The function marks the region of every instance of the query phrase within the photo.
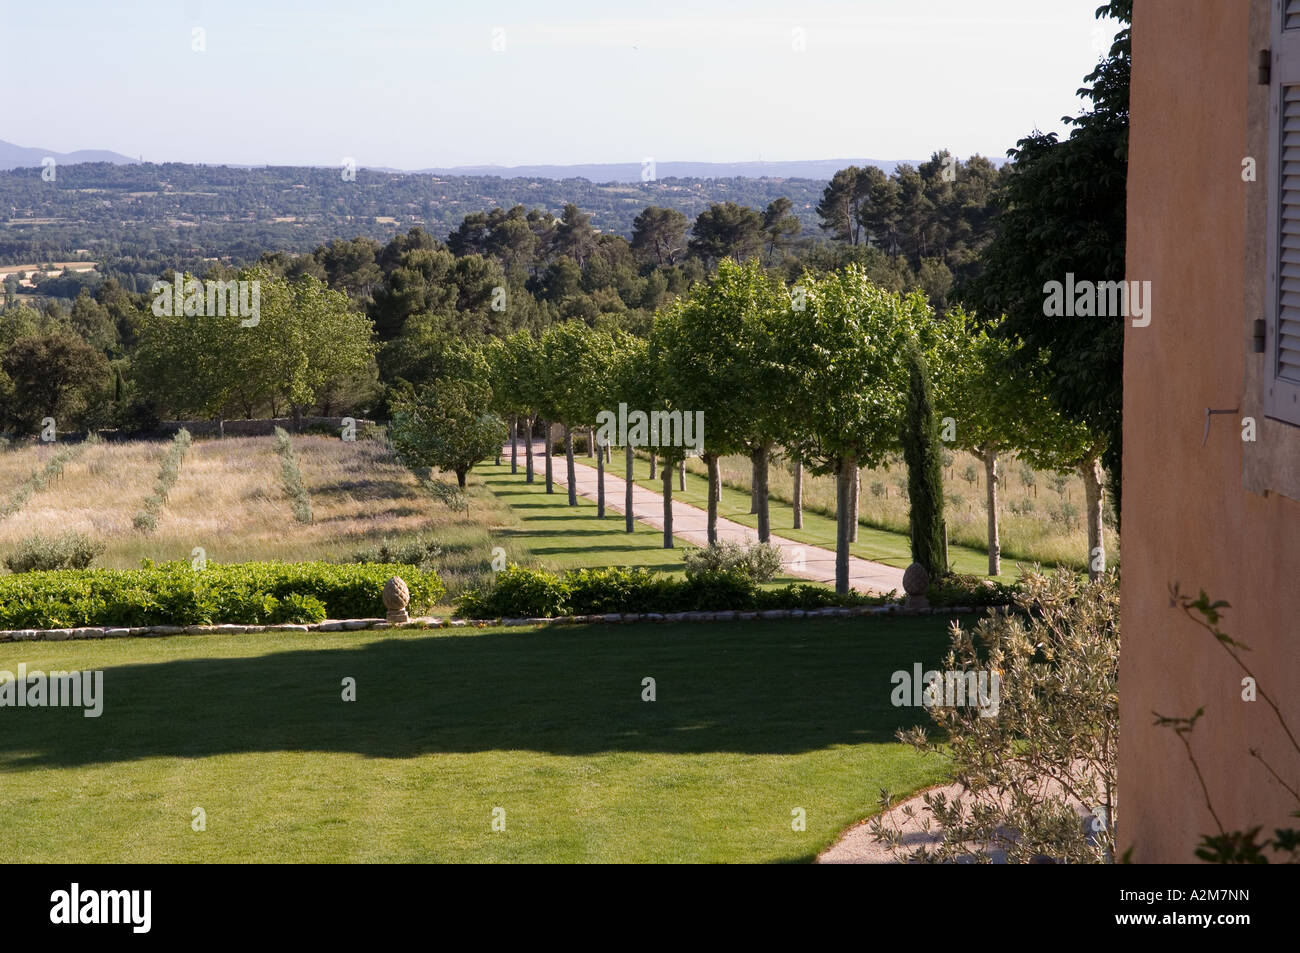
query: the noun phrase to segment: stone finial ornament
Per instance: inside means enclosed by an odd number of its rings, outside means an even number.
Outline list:
[[[407,610],[410,598],[409,587],[400,577],[393,576],[387,582],[384,588],[382,598],[387,610],[386,620],[391,623],[404,623],[409,621],[409,616]]]
[[[903,587],[907,595],[906,605],[910,608],[924,608],[929,605],[925,595],[930,583],[930,577],[928,571],[921,564],[914,562],[905,570],[903,578]]]

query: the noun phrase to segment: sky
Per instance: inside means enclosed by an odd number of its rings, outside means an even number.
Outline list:
[[[9,9],[0,28],[0,82],[9,93],[0,139],[59,152],[101,147],[150,161],[327,166],[351,157],[361,166],[413,169],[481,164],[782,160],[835,158],[918,159],[946,147],[959,156],[999,156],[1031,130],[1062,131],[1060,119],[1084,108],[1075,93],[1119,27],[1093,17],[1102,0],[748,0],[604,0],[302,0],[62,0],[55,8]]]

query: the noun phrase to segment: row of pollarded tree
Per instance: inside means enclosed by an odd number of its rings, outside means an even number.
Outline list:
[[[877,466],[902,445],[909,385],[909,353],[920,352],[929,368],[944,439],[981,457],[988,473],[989,573],[1001,572],[996,508],[1000,458],[1012,451],[1038,469],[1079,469],[1087,487],[1089,563],[1094,574],[1103,570],[1101,440],[1055,412],[1039,372],[1007,371],[1017,345],[958,309],[937,317],[920,292],[900,296],[877,287],[856,267],[805,277],[790,289],[756,265],[723,262],[716,276],[657,314],[647,339],[570,322],[554,325],[536,338],[522,331],[465,357],[463,375],[474,382],[438,383],[397,410],[394,425],[436,402],[444,385],[455,394],[478,388],[477,412],[511,420],[511,434],[532,433],[539,421],[564,427],[570,503],[576,505],[572,434],[622,404],[646,414],[703,413],[704,431],[699,453],[708,470],[708,539],[716,542],[721,457],[743,453],[751,457],[759,540],[770,538],[767,487],[768,461],[779,448],[802,470],[838,477],[837,589],[848,590],[848,545],[856,535],[858,468]],[[663,461],[665,546],[672,546],[672,472],[691,449],[679,443],[648,448]],[[501,423],[476,447],[465,450],[471,464],[498,451],[488,444],[506,429]],[[604,516],[604,466],[609,447],[598,446],[598,511]],[[633,440],[625,441],[628,495],[632,486]],[[525,444],[527,479],[534,478],[532,439]],[[548,445],[545,457],[549,491],[552,463]],[[631,531],[630,500],[624,510]]]

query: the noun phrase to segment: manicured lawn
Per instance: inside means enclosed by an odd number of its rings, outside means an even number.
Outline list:
[[[875,806],[881,787],[902,794],[941,780],[943,765],[895,742],[894,729],[926,720],[920,710],[890,706],[890,672],[938,662],[947,644],[944,617],[554,628],[207,636],[0,645],[0,670],[104,670],[104,711],[97,720],[70,709],[0,708],[0,828],[8,832],[8,862],[327,861],[795,861],[809,859]],[[657,701],[641,701],[643,677],[657,679]],[[341,680],[355,678],[357,701],[341,701]],[[807,831],[791,830],[793,808],[806,810]],[[206,811],[207,831],[190,829],[195,807]],[[491,830],[495,807],[505,808],[506,831]]]
[[[608,507],[605,519],[598,519],[596,503],[579,497],[575,507],[568,506],[567,487],[556,482],[554,494],[546,494],[542,461],[539,456],[535,483],[526,483],[522,460],[518,474],[511,474],[507,455],[499,468],[490,461],[475,467],[471,478],[484,484],[498,499],[508,505],[515,518],[515,524],[494,529],[493,538],[500,536],[511,552],[537,566],[555,570],[612,566],[641,567],[654,571],[682,571],[682,550],[691,545],[677,539],[672,550],[662,548],[663,531],[635,522],[633,534],[626,533],[624,516]],[[555,461],[558,469],[564,467],[563,459]]]
[[[626,533],[624,515],[608,507],[605,519],[598,519],[596,503],[579,496],[576,507],[568,506],[567,487],[556,482],[554,494],[546,494],[541,459],[534,484],[526,484],[522,463],[518,474],[511,474],[507,456],[500,468],[489,462],[475,467],[471,480],[482,484],[509,507],[515,519],[511,525],[494,528],[490,545],[502,545],[514,559],[553,570],[615,566],[678,574],[683,573],[683,552],[694,547],[684,540],[674,539],[674,549],[663,549],[663,531],[636,521],[633,534]],[[792,576],[780,576],[768,585],[772,586],[808,580]],[[556,458],[557,471],[564,466],[563,458]],[[622,504],[622,495],[615,501],[612,493],[607,500]]]

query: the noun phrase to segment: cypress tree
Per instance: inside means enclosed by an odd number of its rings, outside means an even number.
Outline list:
[[[922,565],[933,579],[948,574],[943,555],[943,497],[941,444],[932,401],[928,366],[919,348],[914,343],[908,350],[909,384],[904,422],[901,438],[908,475],[910,506],[909,518],[913,561]]]

